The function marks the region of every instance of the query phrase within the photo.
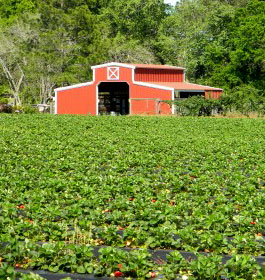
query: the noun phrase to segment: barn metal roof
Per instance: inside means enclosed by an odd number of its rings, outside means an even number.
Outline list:
[[[185,70],[185,68],[181,67],[173,66],[169,65],[165,65],[149,64],[129,64],[135,67],[136,68],[154,69],[158,69],[175,70]]]
[[[111,62],[109,63],[108,63],[97,65],[90,67],[93,69],[116,66],[130,68],[134,69],[138,68],[145,69],[158,69],[175,70],[185,70],[185,68],[175,66],[167,65],[146,64],[135,64],[125,63]]]
[[[199,90],[203,91],[206,90],[216,90],[220,91],[222,90],[221,88],[217,88],[201,85],[191,83],[183,82],[146,82],[146,84],[150,84],[157,85],[170,88],[175,88],[173,89],[179,90],[190,91],[188,90],[194,91]]]

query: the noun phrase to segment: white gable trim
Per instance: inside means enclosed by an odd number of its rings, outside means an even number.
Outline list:
[[[56,87],[55,91],[60,91],[72,89],[91,85],[95,82],[85,82],[87,83],[82,83],[69,86],[57,88]]]
[[[174,90],[174,88],[170,87],[163,86],[155,84],[142,82],[138,82],[134,81],[134,84],[137,85],[148,87],[153,88],[165,90],[169,90],[170,91]]]
[[[112,63],[109,63],[98,65],[93,66],[90,68],[95,69],[109,67],[114,67],[112,66],[116,67],[115,66],[127,68],[135,69],[136,67],[132,65],[128,64],[120,63],[110,62]]]

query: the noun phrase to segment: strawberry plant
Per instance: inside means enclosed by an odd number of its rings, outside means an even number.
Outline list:
[[[247,255],[242,256],[238,255],[236,255],[230,260],[228,262],[225,267],[226,274],[228,278],[232,280],[243,279],[250,280],[255,279],[258,277],[260,268],[255,262],[253,258],[251,256]]]
[[[222,274],[221,274],[223,270],[223,266],[221,263],[221,257],[219,256],[210,256],[206,257],[204,256],[198,255],[198,259],[192,262],[191,262],[190,266],[194,279],[203,280],[209,279],[210,280],[220,279]]]
[[[179,269],[174,261],[156,266],[144,250],[133,254],[111,252],[120,249],[163,249],[231,256],[265,256],[265,225],[264,221],[265,181],[265,165],[264,161],[265,145],[265,124],[263,120],[245,119],[236,119],[149,117],[106,117],[27,115],[0,115],[0,121],[0,242],[9,242],[5,249],[0,251],[0,258],[13,267],[44,269],[56,272],[63,271],[68,272],[91,273],[95,270],[98,275],[111,275],[118,271],[124,275],[150,278],[157,269],[163,269],[165,278],[177,274],[190,277],[198,277],[207,271],[208,266],[220,267],[211,259],[199,262],[183,261]],[[103,251],[99,260],[94,259],[91,247],[110,246],[110,252]],[[241,258],[221,270],[229,274],[241,275],[235,264],[240,264]],[[196,268],[197,263],[202,268],[202,272]],[[253,269],[254,274],[262,273]]]
[[[137,277],[137,279],[144,279],[148,274],[151,270],[154,265],[151,261],[149,253],[145,250],[134,251],[130,253],[118,249],[110,248],[101,248],[100,253],[99,262],[95,271],[95,275],[109,275],[109,276],[113,275],[117,277],[122,277],[120,276],[129,277]]]

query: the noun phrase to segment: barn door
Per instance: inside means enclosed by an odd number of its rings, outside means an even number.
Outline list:
[[[99,85],[98,90],[98,97],[99,101],[98,106],[98,113],[101,115],[107,115],[112,114],[121,115],[125,115],[129,114],[129,86],[127,83],[123,82],[103,82]]]
[[[128,100],[129,98],[129,94],[126,92],[115,92],[111,94],[111,101],[112,107],[111,105],[111,110],[118,114],[123,115],[129,114],[129,104]]]

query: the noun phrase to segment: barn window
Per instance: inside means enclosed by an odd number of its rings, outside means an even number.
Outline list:
[[[119,80],[119,67],[108,67],[107,72],[107,76],[108,80]]]

